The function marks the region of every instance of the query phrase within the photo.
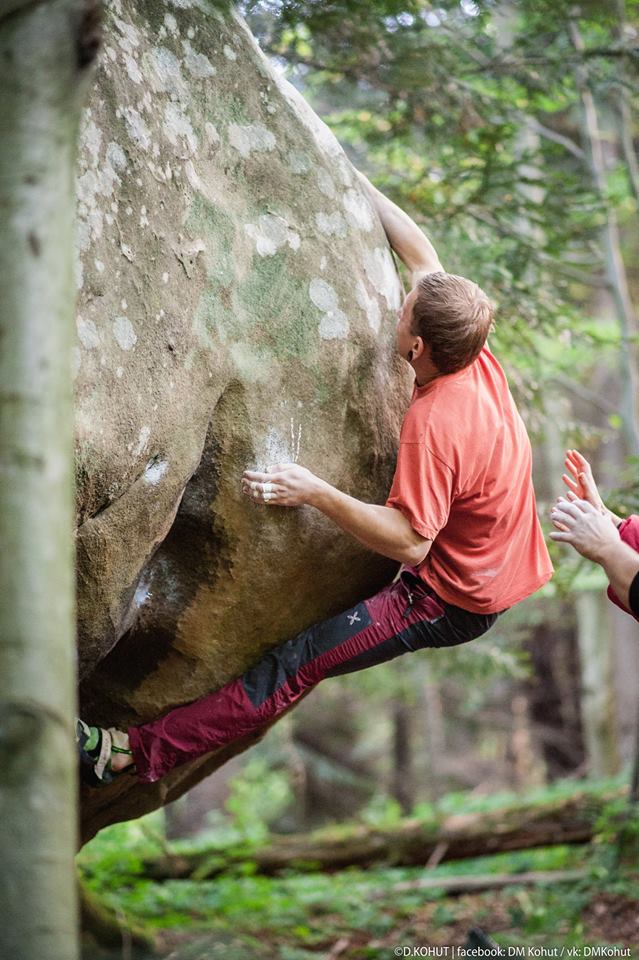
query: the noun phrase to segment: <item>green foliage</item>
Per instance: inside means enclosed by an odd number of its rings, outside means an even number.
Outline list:
[[[329,875],[318,873],[293,873],[276,879],[253,875],[226,874],[211,881],[176,881],[153,883],[140,877],[140,863],[152,850],[160,824],[156,813],[133,824],[118,824],[103,831],[83,850],[78,863],[91,888],[127,917],[160,930],[179,929],[199,937],[209,933],[207,956],[217,956],[215,944],[232,945],[232,956],[255,957],[311,956],[326,950],[343,937],[368,945],[374,957],[384,944],[420,942],[418,920],[422,916],[432,934],[464,922],[467,928],[493,913],[497,902],[506,910],[510,926],[495,935],[501,945],[585,945],[583,913],[589,902],[603,890],[628,897],[639,896],[639,882],[633,868],[627,870],[621,862],[604,862],[626,810],[626,800],[613,801],[597,821],[597,839],[593,847],[565,846],[526,850],[443,864],[429,871],[428,877],[467,876],[545,870],[585,869],[585,880],[557,887],[522,887],[496,894],[472,895],[466,907],[464,898],[449,899],[440,892],[397,886],[424,876],[422,868],[348,869]],[[440,813],[487,811],[503,805],[506,799],[527,804],[573,795],[576,784],[570,781],[518,797],[479,797],[459,794],[442,798],[437,807]],[[587,785],[596,797],[622,782],[618,779]],[[635,837],[638,829],[635,815],[631,828]]]
[[[232,780],[230,795],[225,804],[227,810],[232,816],[234,824],[241,837],[251,842],[263,840],[268,834],[268,827],[286,808],[292,800],[292,791],[285,771],[270,768],[265,758],[252,756],[239,775]]]

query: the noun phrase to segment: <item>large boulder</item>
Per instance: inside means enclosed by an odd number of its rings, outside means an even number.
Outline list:
[[[217,688],[244,671],[267,649],[378,588],[392,574],[394,565],[364,550],[313,509],[290,510],[255,506],[240,494],[241,471],[279,461],[299,461],[345,491],[371,502],[383,502],[392,476],[399,425],[409,385],[393,355],[394,313],[400,298],[400,285],[383,231],[338,143],[297,92],[270,66],[239,17],[222,15],[203,0],[111,0],[101,61],[83,121],[78,177],[79,227],[77,347],[75,361],[77,416],[78,623],[82,710],[90,720],[119,725],[138,723]],[[141,787],[130,777],[85,797],[85,834],[173,799],[246,742],[178,770],[159,785]]]

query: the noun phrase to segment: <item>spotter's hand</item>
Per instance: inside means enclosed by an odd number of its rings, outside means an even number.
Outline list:
[[[577,499],[586,500],[601,513],[605,513],[606,509],[595,482],[590,464],[578,450],[571,449],[566,452],[565,465],[568,472],[562,475],[562,479],[569,490]]]
[[[258,503],[274,506],[295,507],[313,503],[314,498],[323,485],[322,481],[307,469],[296,464],[283,463],[267,467],[266,472],[245,471],[242,477],[242,492]]]
[[[560,498],[552,509],[550,516],[556,529],[549,534],[552,540],[571,544],[581,555],[600,564],[607,549],[619,542],[619,535],[612,520],[600,511],[588,501],[579,499],[567,500]]]

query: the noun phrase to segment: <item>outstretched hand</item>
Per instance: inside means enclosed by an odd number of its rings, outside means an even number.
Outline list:
[[[613,521],[607,514],[601,512],[587,500],[574,498],[569,499],[559,498],[552,510],[550,515],[556,530],[550,532],[551,539],[571,544],[581,555],[600,564],[607,549],[619,542],[619,536]]]
[[[242,492],[256,502],[273,506],[297,507],[306,504],[312,504],[314,497],[321,488],[322,481],[307,469],[296,464],[283,463],[267,467],[266,472],[245,471],[242,477]]]
[[[586,501],[601,513],[607,513],[606,509],[595,482],[590,464],[578,450],[568,450],[564,461],[568,472],[562,475],[562,479],[569,490],[577,499]]]

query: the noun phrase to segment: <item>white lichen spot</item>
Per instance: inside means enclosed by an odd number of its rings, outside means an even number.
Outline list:
[[[139,456],[143,452],[147,445],[151,434],[151,427],[145,424],[140,430],[137,442],[132,452],[135,457]]]
[[[149,221],[146,207],[142,206],[140,213],[139,224],[140,228],[144,228],[149,226]]]
[[[322,212],[316,214],[315,219],[316,226],[321,233],[330,236],[334,235],[342,238],[346,236],[347,232],[347,225],[345,219],[339,211],[329,215]]]
[[[213,147],[217,147],[220,143],[220,136],[216,128],[212,123],[207,121],[205,124],[205,133],[208,144]]]
[[[288,158],[288,163],[289,167],[294,174],[301,175],[307,174],[311,169],[311,162],[308,155],[299,151],[292,151]]]
[[[80,290],[84,287],[84,267],[77,246],[74,252],[74,278],[77,291]]]
[[[162,275],[162,282],[165,284],[167,284],[169,280],[169,276],[168,272],[164,272]]]
[[[163,130],[166,137],[172,145],[176,147],[181,146],[179,142],[179,138],[184,138],[191,153],[195,153],[198,145],[198,141],[190,121],[176,102],[170,102],[165,105],[164,115]]]
[[[240,154],[244,158],[248,158],[253,151],[262,152],[273,150],[276,144],[275,135],[261,124],[249,124],[245,125],[229,124],[228,133],[230,143]]]
[[[366,314],[367,320],[371,329],[375,334],[379,333],[381,321],[381,316],[379,304],[376,298],[369,296],[364,284],[360,279],[356,286],[356,298],[358,303],[362,308]]]
[[[217,70],[206,56],[196,51],[188,41],[182,41],[182,46],[184,53],[184,63],[189,73],[195,78],[202,79],[216,75]]]
[[[350,163],[344,154],[343,154],[337,158],[337,173],[343,185],[349,188],[353,183],[353,179],[352,168]]]
[[[339,302],[337,294],[333,287],[320,278],[314,278],[311,282],[309,288],[309,295],[311,300],[324,314],[320,322],[319,334],[322,339],[344,339],[348,336],[349,326],[347,317],[339,307]]]
[[[182,74],[179,60],[172,51],[164,47],[157,47],[144,55],[144,60],[148,67],[149,73],[149,82],[151,89],[155,92],[167,92],[171,97],[184,103],[188,103],[190,99],[190,93],[189,86]]]
[[[76,319],[76,327],[79,340],[85,348],[91,350],[100,346],[100,339],[96,324],[90,319],[78,315]]]
[[[135,48],[139,46],[140,42],[139,31],[132,25],[116,17],[114,22],[120,34],[119,44],[126,53],[132,54]]]
[[[237,61],[237,55],[235,51],[227,44],[225,44],[223,50],[224,55],[228,60],[233,61]]]
[[[137,63],[133,57],[127,54],[124,59],[127,73],[132,82],[137,83],[135,84],[141,83],[143,78]]]
[[[149,129],[145,121],[139,112],[128,105],[123,111],[124,117],[128,132],[134,142],[144,150],[147,151],[151,143],[151,137]]]
[[[109,222],[109,214],[105,215],[98,200],[99,196],[107,198],[113,194],[116,184],[120,183],[120,173],[126,168],[127,160],[122,148],[114,142],[109,143],[106,150],[106,162],[100,162],[101,136],[89,118],[82,130],[80,160],[79,166],[81,173],[77,180],[76,189],[78,202],[77,241],[80,250],[86,251],[94,240],[101,237],[105,218]]]
[[[162,478],[167,473],[169,466],[168,460],[154,459],[148,463],[143,476],[145,481],[153,485],[158,484]]]
[[[259,217],[256,224],[245,224],[244,229],[246,234],[255,241],[257,253],[262,256],[273,256],[279,248],[287,244],[293,250],[299,249],[300,243],[299,234],[292,230],[284,218],[270,214],[266,214]]]
[[[323,271],[326,269],[327,264],[327,260],[326,256],[322,256],[321,260],[320,261],[320,270]]]
[[[80,348],[76,346],[72,347],[71,360],[71,373],[74,380],[77,376],[81,367],[81,361],[82,357]]]
[[[129,262],[133,262],[134,258],[133,252],[130,246],[124,242],[120,242],[120,250],[122,254]]]
[[[188,30],[187,31],[187,35],[189,39],[193,39],[195,36],[195,29],[193,26],[189,26]]]
[[[372,208],[365,196],[360,192],[354,189],[348,189],[344,194],[342,200],[348,218],[352,225],[360,229],[367,231],[371,231],[374,224]]]
[[[137,336],[129,319],[125,316],[119,316],[113,322],[113,332],[116,340],[121,349],[127,351],[131,350],[135,345],[137,341]]]
[[[116,370],[116,375],[118,378],[122,378],[124,371],[122,367],[118,366]]]
[[[98,164],[99,155],[102,139],[102,134],[100,130],[94,122],[91,120],[84,124],[81,133],[81,148],[87,151],[94,165]]]
[[[167,30],[171,35],[175,36],[179,33],[177,21],[174,15],[170,13],[167,13],[164,18],[164,24]]]
[[[105,264],[100,260],[96,258],[95,260],[94,258],[94,265],[98,273],[103,273],[105,269]]]
[[[395,266],[388,248],[377,248],[365,254],[364,261],[365,271],[372,285],[386,300],[388,307],[395,310],[399,307],[401,295],[400,285]]]
[[[326,196],[330,198],[334,198],[336,194],[336,189],[334,181],[328,172],[322,166],[317,171],[317,180],[320,191]]]

